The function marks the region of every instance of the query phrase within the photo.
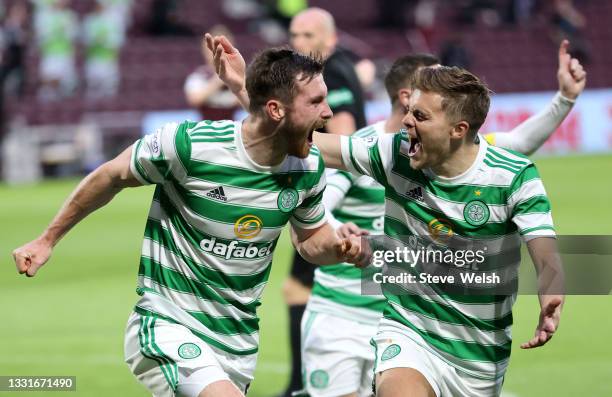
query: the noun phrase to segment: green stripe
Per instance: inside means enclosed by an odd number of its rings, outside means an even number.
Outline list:
[[[151,338],[150,340],[152,348],[156,351],[158,355],[162,360],[166,362],[166,367],[168,372],[171,376],[173,380],[171,386],[174,391],[178,385],[178,368],[176,362],[173,360],[160,349],[155,340],[155,323],[156,319],[153,317],[150,324],[150,332]]]
[[[230,120],[223,124],[219,126],[213,126],[211,120],[205,120],[205,121],[193,124],[189,133],[196,132],[202,130],[206,130],[214,132],[215,131],[222,131],[228,128],[235,128],[234,122]],[[222,123],[217,123],[220,124]]]
[[[346,306],[363,308],[379,312],[382,312],[386,304],[385,300],[380,298],[381,297],[359,295],[346,292],[336,289],[326,287],[315,281],[312,291],[312,294]]]
[[[378,140],[376,144],[369,148],[368,147],[370,166],[371,164],[372,178],[380,184],[384,186],[388,185],[384,167],[380,155],[380,140]],[[395,144],[395,138],[394,141]],[[393,157],[396,158],[396,156]]]
[[[524,215],[532,213],[550,213],[551,209],[550,203],[548,199],[545,195],[536,195],[538,196],[533,196],[524,201],[521,202],[514,206],[513,212],[513,216],[520,215]]]
[[[384,311],[384,317],[391,320],[396,321],[408,327],[417,333],[430,345],[434,348],[440,351],[463,360],[495,363],[506,359],[510,356],[511,342],[507,342],[499,345],[485,345],[475,342],[449,339],[432,332],[420,329],[414,325],[408,320],[402,317],[391,305],[387,305]]]
[[[452,324],[475,328],[484,331],[499,331],[511,326],[513,322],[512,311],[502,317],[488,320],[485,320],[470,316],[453,307],[428,300],[418,295],[410,295],[410,299],[405,299],[401,300],[396,296],[388,296],[389,302],[394,302],[406,309],[429,318]]]
[[[141,257],[138,275],[150,279],[160,285],[160,287],[183,293],[194,295],[195,297],[216,302],[225,305],[230,305],[245,313],[255,315],[256,309],[260,304],[259,299],[247,304],[243,304],[237,300],[223,297],[215,290],[204,282],[190,279],[184,276],[183,274],[167,268],[163,267],[160,263],[145,257]]]
[[[144,356],[157,362],[168,384],[172,390],[175,390],[173,377],[166,366],[167,363],[159,357],[157,357],[149,346],[150,341],[149,338],[148,324],[150,320],[151,316],[141,316],[141,325],[139,333],[140,347],[141,352]]]
[[[516,152],[512,152],[508,150],[508,152],[513,154],[519,157],[523,157],[525,160],[519,160],[511,158],[507,155],[503,155],[501,150],[492,146],[488,146],[488,152],[501,159],[519,166],[523,167],[530,164],[530,160],[521,154]]]
[[[325,215],[325,211],[323,210],[315,217],[307,220],[300,217],[294,212],[293,214],[293,218],[299,222],[303,224],[312,225],[310,224],[315,224],[319,222],[323,219]]]
[[[519,232],[522,236],[523,235],[539,230],[550,230],[554,231],[555,230],[553,226],[551,225],[543,225],[535,227],[519,230]],[[545,236],[548,237],[550,236]]]
[[[340,278],[345,279],[370,279],[373,274],[380,270],[372,267],[362,269],[350,264],[337,264],[333,265],[327,265],[318,267],[317,271]]]
[[[189,134],[186,131],[190,123],[182,123],[178,128],[176,134],[174,143],[177,156],[184,169],[186,174],[189,174],[189,169],[191,154],[191,142]]]
[[[379,204],[383,205],[385,196],[385,190],[382,186],[378,187],[365,188],[359,186],[353,185],[346,194],[346,198],[353,198],[361,201],[367,204]]]
[[[323,196],[325,188],[324,188],[316,194],[315,195],[306,197],[303,201],[299,206],[298,208],[304,209],[308,209],[316,206],[320,204],[322,201]]]
[[[222,130],[212,130],[201,128],[191,131],[189,135],[193,136],[214,137],[219,137],[231,135],[235,134],[235,130],[233,126],[229,126]]]
[[[170,322],[174,324],[180,324],[184,326],[189,328],[191,332],[206,343],[218,348],[228,353],[236,355],[249,355],[257,353],[258,349],[257,347],[250,349],[243,350],[235,349],[227,345],[212,338],[207,335],[185,325],[180,323],[176,320],[160,313],[155,312],[136,306],[134,309],[134,311],[142,315],[155,316],[166,321]]]
[[[259,320],[257,317],[253,318],[241,319],[240,320],[229,317],[214,317],[204,312],[198,311],[186,311],[207,328],[216,333],[230,336],[235,335],[256,333],[259,329]]]
[[[490,153],[486,153],[485,158],[489,160],[491,163],[508,167],[516,171],[520,171],[522,167],[513,163],[507,162],[494,157]]]
[[[507,200],[508,186],[497,186],[473,184],[458,185],[454,184],[447,184],[443,182],[431,180],[425,176],[422,172],[413,170],[410,166],[409,161],[406,157],[400,155],[395,157],[396,163],[393,168],[392,172],[412,183],[418,185],[424,189],[426,193],[451,202],[465,203],[473,199],[477,198],[488,204],[495,205],[507,205]],[[474,193],[477,191],[481,191],[479,197]]]
[[[267,281],[270,273],[271,266],[266,266],[259,272],[252,274],[244,275],[236,274],[232,275],[212,268],[214,264],[201,265],[197,263],[191,258],[183,253],[175,243],[171,233],[162,226],[161,222],[148,218],[145,230],[145,237],[156,242],[166,250],[175,254],[194,274],[198,280],[205,280],[206,283],[216,288],[228,288],[238,291],[242,291],[253,288]],[[191,245],[195,252],[200,251],[200,248],[192,243]],[[201,259],[205,259],[203,254]]]
[[[376,129],[372,126],[368,126],[356,131],[353,135],[353,136],[361,138],[366,138],[371,136],[375,134],[376,133]]]
[[[401,196],[391,187],[386,190],[386,197],[397,204],[407,214],[423,222],[426,228],[431,221],[438,219],[447,219],[449,222],[453,231],[461,236],[472,237],[481,237],[506,235],[516,231],[516,225],[510,222],[504,221],[497,223],[493,222],[489,222],[483,225],[477,226],[472,225],[463,220],[453,218],[451,219],[441,211],[426,207],[416,201]],[[412,222],[408,219],[407,222]]]
[[[196,137],[191,139],[192,142],[197,143],[211,143],[226,142],[230,142],[234,141],[234,137],[224,138],[200,138]]]
[[[352,215],[352,213],[348,213],[341,210],[334,210],[333,213],[334,217],[339,221],[343,223],[353,222],[360,228],[369,230],[371,231],[375,229],[373,223],[381,217],[379,216],[368,217],[362,216]]]
[[[213,183],[246,189],[279,192],[284,188],[290,186],[299,191],[312,189],[318,184],[324,171],[324,167],[319,167],[318,171],[307,171],[309,170],[269,173],[258,172],[243,168],[238,168],[209,162],[199,159],[192,159],[192,163],[190,176],[196,179],[202,179]]]
[[[290,213],[284,213],[277,208],[270,209],[266,208],[252,207],[242,203],[233,204],[194,194],[192,191],[179,184],[174,187],[181,197],[185,205],[194,212],[204,218],[218,222],[234,225],[237,220],[248,214],[255,215],[261,219],[264,228],[281,228],[289,221]],[[261,195],[268,193],[259,193]],[[255,196],[253,201],[256,202]]]
[[[483,163],[493,168],[499,168],[504,169],[511,172],[515,174],[517,173],[517,170],[514,169],[506,166],[490,162],[489,160],[485,158],[483,161]]]

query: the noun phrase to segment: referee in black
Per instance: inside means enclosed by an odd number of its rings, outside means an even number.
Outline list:
[[[325,60],[323,77],[328,89],[327,101],[334,114],[327,124],[324,132],[345,135],[349,135],[366,126],[364,106],[364,97],[360,81],[355,69],[355,65],[348,52],[337,47],[337,37],[334,19],[330,13],[320,8],[308,8],[293,17],[289,29],[291,46],[297,51],[303,54],[321,54]],[[300,324],[313,284],[315,266],[306,261],[295,251],[291,272],[283,286],[284,299],[289,308],[292,366],[290,382],[287,389],[279,397],[288,397],[292,392],[302,389]]]

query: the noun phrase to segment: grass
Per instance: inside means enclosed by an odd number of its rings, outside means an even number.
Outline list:
[[[77,392],[68,395],[89,396],[117,395],[126,396],[144,396],[149,395],[134,379],[123,361],[123,337],[126,320],[137,297],[135,290],[138,256],[152,190],[148,188],[131,189],[123,192],[105,208],[93,214],[73,230],[56,249],[52,259],[34,279],[16,275],[10,256],[12,249],[36,236],[45,226],[76,184],[76,180],[45,182],[39,185],[16,187],[0,186],[0,251],[2,259],[0,269],[0,310],[2,317],[0,328],[0,375],[73,375],[77,377]],[[536,324],[539,307],[535,296],[520,296],[515,307],[514,345],[511,363],[505,382],[505,390],[517,396],[576,396],[587,390],[591,396],[612,395],[612,345],[609,341],[612,330],[612,299],[608,296],[568,296],[559,332],[547,347],[523,352],[517,346],[531,336]],[[612,156],[581,156],[575,157],[541,159],[537,161],[551,200],[558,233],[566,234],[612,234],[610,203],[612,199],[612,184],[604,182],[612,165]],[[269,284],[261,308],[261,348],[257,371],[249,396],[256,397],[272,396],[283,388],[289,371],[286,309],[282,302],[280,284],[288,270],[291,247],[285,235],[278,246]]]

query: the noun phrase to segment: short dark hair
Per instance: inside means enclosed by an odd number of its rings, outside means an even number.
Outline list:
[[[246,74],[246,88],[250,101],[249,112],[258,113],[269,99],[275,98],[286,103],[291,103],[296,94],[296,81],[310,81],[317,75],[323,72],[323,62],[321,57],[309,56],[302,55],[288,48],[284,47],[264,50],[256,56],[247,69]]]
[[[443,97],[442,108],[450,119],[456,121],[465,120],[470,126],[470,132],[476,133],[485,121],[490,105],[490,89],[476,76],[463,68],[442,66],[437,68],[428,67],[418,70],[415,78],[413,88],[426,92],[437,93]]]
[[[424,67],[439,64],[440,60],[435,55],[423,53],[418,53],[400,57],[393,63],[384,79],[385,87],[393,105],[398,99],[397,94],[399,90],[408,86],[409,86],[414,77],[415,72],[421,67]]]

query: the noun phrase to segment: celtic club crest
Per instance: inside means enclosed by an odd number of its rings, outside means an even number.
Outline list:
[[[472,200],[465,205],[463,212],[465,220],[471,225],[475,226],[479,226],[485,224],[489,219],[490,215],[490,211],[487,205],[483,202],[479,200]]]
[[[285,188],[279,193],[277,201],[278,207],[282,212],[287,213],[292,211],[297,205],[299,196],[297,190],[293,188]]]

